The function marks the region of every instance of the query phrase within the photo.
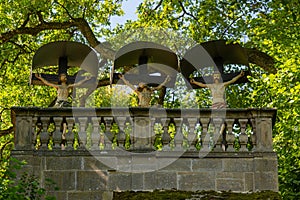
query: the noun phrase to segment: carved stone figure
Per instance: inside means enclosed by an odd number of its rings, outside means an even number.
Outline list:
[[[137,88],[135,88],[128,80],[127,81],[123,75],[118,75],[121,80],[135,92],[138,96],[139,103],[139,107],[149,107],[151,99],[151,96],[155,90],[160,90],[166,83],[170,81],[170,77],[168,75],[166,78],[163,83],[156,87],[150,87],[146,84],[142,82],[139,83]]]
[[[57,89],[57,99],[55,104],[54,107],[70,107],[71,105],[69,101],[68,103],[69,90],[73,88],[74,87],[82,85],[84,82],[92,78],[90,77],[85,77],[85,79],[73,84],[67,84],[67,78],[66,74],[63,73],[59,75],[59,80],[60,84],[54,84],[49,82],[43,78],[39,74],[35,74],[35,76],[45,84],[49,86],[53,87]]]
[[[206,84],[199,82],[198,82],[193,79],[190,80],[191,83],[205,88],[209,88],[211,92],[213,101],[212,105],[212,109],[216,109],[225,108],[227,107],[224,96],[225,91],[225,87],[235,82],[240,78],[244,76],[244,72],[242,70],[242,72],[231,80],[223,83],[223,82],[220,81],[221,75],[219,72],[214,73],[213,76],[214,83],[212,84]],[[222,123],[219,133],[221,135],[224,133],[225,129],[225,125],[226,124]],[[222,150],[225,151],[225,148],[226,150],[225,144],[222,143]]]
[[[199,82],[198,82],[193,79],[190,80],[190,83],[193,84],[197,85],[201,87],[208,88],[210,89],[213,101],[212,106],[212,108],[217,108],[215,109],[222,108],[226,108],[226,106],[227,106],[224,98],[225,88],[227,86],[235,82],[240,78],[244,76],[244,72],[242,71],[239,75],[235,77],[231,80],[226,82],[221,82],[220,80],[221,76],[219,72],[214,73],[213,76],[214,83],[212,84],[206,84]]]
[[[54,84],[49,82],[43,78],[42,78],[40,74],[35,74],[36,78],[37,78],[43,82],[46,85],[53,87],[57,89],[57,99],[55,103],[54,107],[70,107],[71,105],[72,104],[68,101],[69,91],[71,89],[74,87],[79,86],[92,77],[86,77],[82,80],[76,83],[72,84],[67,84],[67,75],[63,73],[62,72],[59,76],[59,83],[61,84]],[[61,149],[64,150],[66,145],[66,139],[67,125],[68,124],[64,123],[62,125],[62,136]]]

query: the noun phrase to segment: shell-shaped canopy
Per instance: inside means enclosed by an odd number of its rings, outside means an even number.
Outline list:
[[[240,65],[249,66],[248,56],[246,51],[243,47],[238,44],[226,44],[226,40],[218,40],[214,41],[211,41],[198,44],[186,52],[183,58],[180,63],[181,72],[188,81],[190,77],[195,71],[200,70],[206,67],[213,67],[214,69],[218,69],[224,79],[230,79],[233,77],[230,75],[226,75],[223,70],[223,65],[232,64],[236,64]],[[198,77],[201,82],[211,82],[211,77],[203,77]],[[234,75],[238,74],[238,72],[232,74]]]
[[[78,42],[66,41],[59,41],[55,42],[52,42],[42,46],[36,52],[33,58],[32,65],[32,69],[35,69],[47,66],[59,66],[59,59],[63,57],[67,58],[67,63],[68,67],[79,67],[84,70],[96,76],[98,72],[98,65],[99,61],[96,53],[93,49],[86,45]]]
[[[152,42],[139,41],[137,42],[133,42],[129,44],[124,46],[117,51],[115,55],[114,65],[112,70],[111,79],[111,83],[116,82],[117,77],[113,76],[116,69],[124,67],[124,68],[128,67],[132,70],[126,71],[125,79],[126,75],[131,77],[131,80],[128,80],[133,84],[140,82],[144,82],[143,78],[144,79],[149,79],[145,81],[152,82],[156,80],[161,80],[162,76],[170,75],[172,84],[174,84],[176,76],[179,70],[178,60],[177,56],[173,51],[166,47],[162,45]],[[151,74],[157,74],[151,79]],[[170,87],[169,83],[166,87]],[[155,79],[159,77],[159,79]]]
[[[210,41],[202,43],[200,43],[213,59],[221,58],[223,62],[223,64],[239,64],[248,66],[249,64],[247,53],[245,48],[236,43],[236,44],[231,43],[227,44],[225,40],[218,40],[214,41]]]

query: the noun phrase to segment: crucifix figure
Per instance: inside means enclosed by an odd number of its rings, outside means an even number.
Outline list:
[[[59,83],[61,84],[54,84],[49,82],[42,77],[41,76],[40,74],[35,74],[36,78],[37,78],[43,82],[46,85],[53,87],[57,89],[57,99],[55,103],[54,107],[70,107],[71,105],[72,104],[68,101],[69,91],[71,89],[74,87],[82,85],[85,81],[89,80],[92,77],[86,77],[82,80],[76,83],[72,84],[67,84],[67,76],[65,73],[61,73],[59,76]],[[64,123],[62,125],[62,134],[61,149],[64,150],[66,145],[66,141],[67,125],[68,124]]]
[[[239,79],[244,76],[244,71],[241,71],[241,73],[229,81],[225,82],[220,81],[221,75],[219,72],[215,72],[213,75],[213,81],[215,81],[211,84],[206,84],[199,82],[198,82],[193,79],[190,80],[191,84],[194,84],[200,86],[200,87],[209,88],[211,92],[213,101],[212,105],[212,109],[216,109],[225,108],[227,107],[224,96],[225,91],[225,87],[236,82]],[[226,124],[222,123],[219,133],[222,136],[225,130],[225,125]],[[225,151],[226,149],[226,144],[222,142],[222,150]]]
[[[167,83],[171,80],[169,76],[166,77],[166,78],[159,86],[155,87],[150,87],[146,84],[142,82],[139,83],[137,88],[135,88],[128,80],[127,81],[123,75],[118,75],[119,78],[137,94],[139,102],[139,107],[149,107],[150,105],[151,97],[153,93],[155,90],[159,90]]]
[[[224,108],[227,106],[224,97],[225,91],[225,87],[235,82],[240,78],[244,76],[244,72],[242,70],[242,72],[231,80],[226,82],[223,82],[219,79],[221,79],[221,76],[219,72],[215,72],[213,75],[213,81],[215,81],[211,84],[206,84],[199,82],[198,82],[193,79],[190,80],[190,83],[193,84],[197,85],[201,87],[208,88],[210,89],[213,101],[212,106],[213,109]]]
[[[65,73],[61,73],[59,76],[59,80],[60,84],[55,84],[51,83],[44,79],[41,75],[37,74],[35,74],[36,78],[37,78],[43,82],[46,85],[53,87],[57,89],[57,99],[55,103],[54,107],[70,107],[72,103],[68,102],[69,90],[73,88],[74,87],[82,85],[84,82],[92,78],[90,77],[86,77],[82,80],[76,83],[72,84],[67,84],[67,76]]]

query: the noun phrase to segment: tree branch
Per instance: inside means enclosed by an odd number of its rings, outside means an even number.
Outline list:
[[[0,150],[0,157],[2,160],[3,156],[3,152],[7,145],[8,145],[13,142],[12,139],[8,141],[4,144],[2,146]]]
[[[37,15],[39,20],[41,24],[44,24],[45,22],[41,12],[39,11],[38,10]]]
[[[86,20],[82,18],[77,18],[76,20],[75,18],[76,24],[76,25],[92,47],[101,54],[102,57],[106,59],[110,59],[112,60],[114,59],[115,51],[110,48],[102,43],[99,42],[95,36],[92,30]]]
[[[5,130],[0,130],[0,137],[7,135],[13,132],[13,127],[11,127]]]
[[[29,21],[30,19],[30,14],[31,16],[30,12],[26,17],[26,18],[21,26],[21,27],[25,27]]]
[[[182,2],[183,1],[179,1],[180,6],[182,9],[183,13],[184,13],[189,16],[191,17],[198,22],[198,18],[193,15],[192,14],[187,12]]]
[[[56,3],[64,9],[69,17],[73,20],[74,20],[73,16],[70,14],[66,7],[57,1],[54,1],[54,3]]]
[[[0,36],[0,40],[1,44],[3,44],[7,42],[15,36],[18,35],[22,34],[26,34],[30,35],[35,36],[40,32],[46,30],[52,30],[56,29],[57,30],[61,30],[69,28],[76,25],[76,23],[74,22],[50,22],[52,23],[48,23],[40,24],[34,27],[21,27],[14,30],[9,31],[1,34]]]
[[[109,59],[113,59],[114,57],[115,51],[103,44],[98,41],[88,23],[85,19],[81,18],[75,18],[74,20],[63,22],[45,22],[37,25],[33,27],[21,27],[4,33],[0,35],[0,44],[3,44],[9,41],[14,37],[18,35],[25,34],[35,36],[39,33],[46,30],[64,30],[73,27],[77,27],[85,37],[91,46],[95,48],[101,55],[104,58]]]
[[[160,0],[160,1],[157,5],[153,10],[154,11],[158,9],[161,5],[163,1],[164,0]]]

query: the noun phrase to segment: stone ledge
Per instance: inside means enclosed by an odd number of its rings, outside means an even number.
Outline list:
[[[94,150],[88,151],[90,150],[61,150],[60,149],[56,150],[15,150],[11,151],[11,155],[14,156],[22,155],[22,156],[26,155],[52,157],[59,157],[64,156],[62,157],[83,156],[90,156],[113,157],[141,157],[145,157],[179,158],[177,157],[184,158],[244,158],[265,157],[273,157],[277,159],[277,155],[274,151],[268,152],[210,152],[188,151],[184,152],[178,151],[162,151],[142,152],[136,153],[138,152],[133,152],[122,150],[112,150],[106,151]]]

